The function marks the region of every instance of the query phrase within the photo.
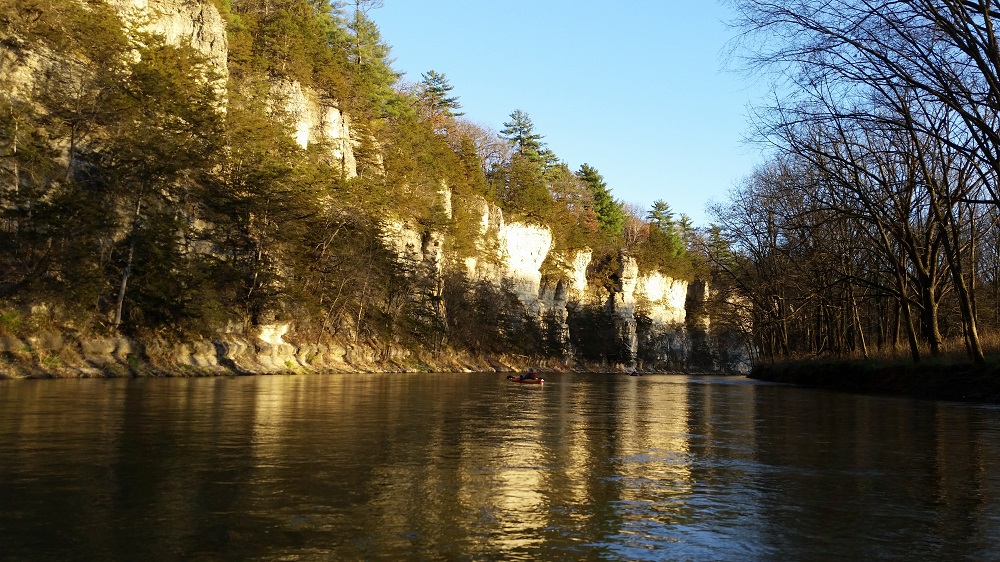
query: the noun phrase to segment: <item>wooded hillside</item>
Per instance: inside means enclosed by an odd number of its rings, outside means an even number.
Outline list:
[[[429,69],[416,84],[404,84],[392,67],[389,47],[368,15],[374,3],[315,0],[215,0],[228,28],[228,75],[222,76],[196,48],[168,43],[102,0],[0,0],[0,44],[3,67],[36,69],[26,84],[23,73],[2,73],[0,87],[0,333],[17,335],[45,329],[136,337],[176,337],[220,332],[249,333],[258,325],[294,319],[294,338],[313,341],[335,338],[396,343],[415,348],[447,346],[481,352],[514,348],[530,354],[549,354],[542,337],[502,329],[520,314],[504,299],[476,298],[465,312],[435,316],[411,297],[421,292],[421,278],[403,270],[382,237],[385,217],[398,217],[431,232],[443,233],[453,279],[461,280],[460,260],[480,253],[467,234],[479,227],[481,202],[500,207],[509,218],[550,228],[556,250],[593,249],[593,283],[612,286],[623,250],[645,270],[658,269],[678,279],[693,279],[700,263],[688,249],[695,235],[689,220],[674,215],[662,200],[646,212],[618,202],[597,169],[585,164],[574,171],[547,146],[526,112],[514,108],[499,132],[464,118],[459,85],[449,84],[445,73]],[[277,93],[279,83],[293,83],[316,92],[348,118],[356,166],[351,170],[324,143],[297,144],[292,121]],[[442,185],[451,198],[453,213],[445,213],[440,201]],[[468,298],[457,282],[445,298]]]

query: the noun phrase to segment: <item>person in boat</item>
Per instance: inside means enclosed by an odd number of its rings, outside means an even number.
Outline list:
[[[528,373],[520,376],[520,380],[524,380],[528,379],[533,380],[537,378],[537,376],[534,369],[533,368],[529,368]]]

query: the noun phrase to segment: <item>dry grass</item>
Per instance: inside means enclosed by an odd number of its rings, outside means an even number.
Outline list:
[[[867,358],[859,351],[842,354],[794,354],[787,358],[776,358],[773,363],[841,361],[868,361],[878,363],[913,363],[909,346],[904,343],[893,347],[889,346],[881,348],[869,347]],[[922,363],[960,364],[971,363],[963,338],[950,338],[942,342],[940,355],[936,357],[931,356],[930,349],[926,344],[922,344],[919,349]],[[1000,363],[1000,333],[991,333],[980,335],[980,342],[988,363]]]
[[[987,360],[986,364],[974,364],[966,353],[963,340],[947,342],[940,356],[930,357],[928,349],[923,349],[920,363],[913,362],[908,348],[884,350],[869,354],[867,358],[857,354],[845,356],[800,357],[755,365],[750,375],[754,379],[868,394],[889,394],[931,399],[1000,403],[1000,337],[991,334],[983,343]]]

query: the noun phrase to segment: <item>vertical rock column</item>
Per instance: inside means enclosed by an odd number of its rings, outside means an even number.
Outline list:
[[[547,227],[516,223],[501,224],[498,232],[499,252],[499,260],[504,269],[502,282],[506,283],[524,306],[527,311],[539,324],[545,312],[545,303],[540,299],[542,277],[540,269],[552,245],[552,235]]]
[[[617,358],[619,363],[629,368],[634,366],[638,350],[638,342],[637,327],[635,315],[635,301],[634,294],[637,283],[638,273],[638,266],[636,260],[630,256],[622,255],[621,260],[621,265],[617,273],[617,282],[614,293],[609,300],[609,306],[613,319],[617,341]]]
[[[570,310],[580,307],[585,299],[588,286],[586,274],[589,265],[592,259],[592,252],[589,247],[572,253],[568,261],[558,260],[566,275],[566,279],[560,279],[556,282],[550,298],[549,310],[551,311],[548,319],[554,344],[558,346],[562,356],[566,361],[570,361],[575,354],[570,326]]]
[[[544,304],[545,313],[543,319],[548,344],[564,358],[568,360],[572,355],[572,348],[569,329],[567,304],[569,299],[569,290],[568,283],[562,279],[544,281],[541,290],[541,300]]]
[[[653,271],[639,276],[635,292],[639,347],[638,358],[645,367],[659,370],[668,369],[672,370],[682,368],[686,364],[689,353],[689,335],[685,325],[686,313],[685,302],[688,291],[688,282],[671,278],[658,271]]]

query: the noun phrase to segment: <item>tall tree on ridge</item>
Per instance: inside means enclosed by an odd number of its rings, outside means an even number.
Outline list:
[[[621,234],[626,220],[626,215],[621,203],[614,199],[602,175],[593,167],[588,164],[584,163],[577,172],[578,177],[589,186],[593,197],[593,209],[597,217],[598,223],[602,231],[609,236],[613,237]]]
[[[399,74],[391,67],[393,61],[390,57],[391,47],[384,42],[376,25],[367,15],[368,11],[382,6],[381,0],[355,0],[355,11],[349,27],[353,37],[349,55],[354,65],[357,84],[362,89],[365,103],[364,111],[371,113],[370,117],[379,118],[399,111],[395,103],[397,95],[392,88],[399,78]]]
[[[503,123],[504,127],[500,132],[500,134],[517,153],[527,157],[530,161],[540,162],[544,144],[540,141],[544,136],[534,132],[534,125],[528,114],[519,109],[510,114],[510,121]]]
[[[421,73],[422,79],[419,87],[418,96],[431,109],[432,113],[449,117],[458,117],[463,116],[464,112],[457,112],[461,107],[457,96],[448,96],[454,87],[449,83],[444,73],[439,73],[431,69],[426,73]]]
[[[664,200],[655,200],[646,218],[654,228],[650,228],[649,243],[653,250],[664,254],[668,257],[676,257],[682,255],[686,249],[685,243],[680,230],[680,226],[674,219],[674,214],[669,205]]]
[[[674,214],[668,203],[662,200],[656,200],[647,214],[647,219],[662,231],[666,232],[674,226]]]

